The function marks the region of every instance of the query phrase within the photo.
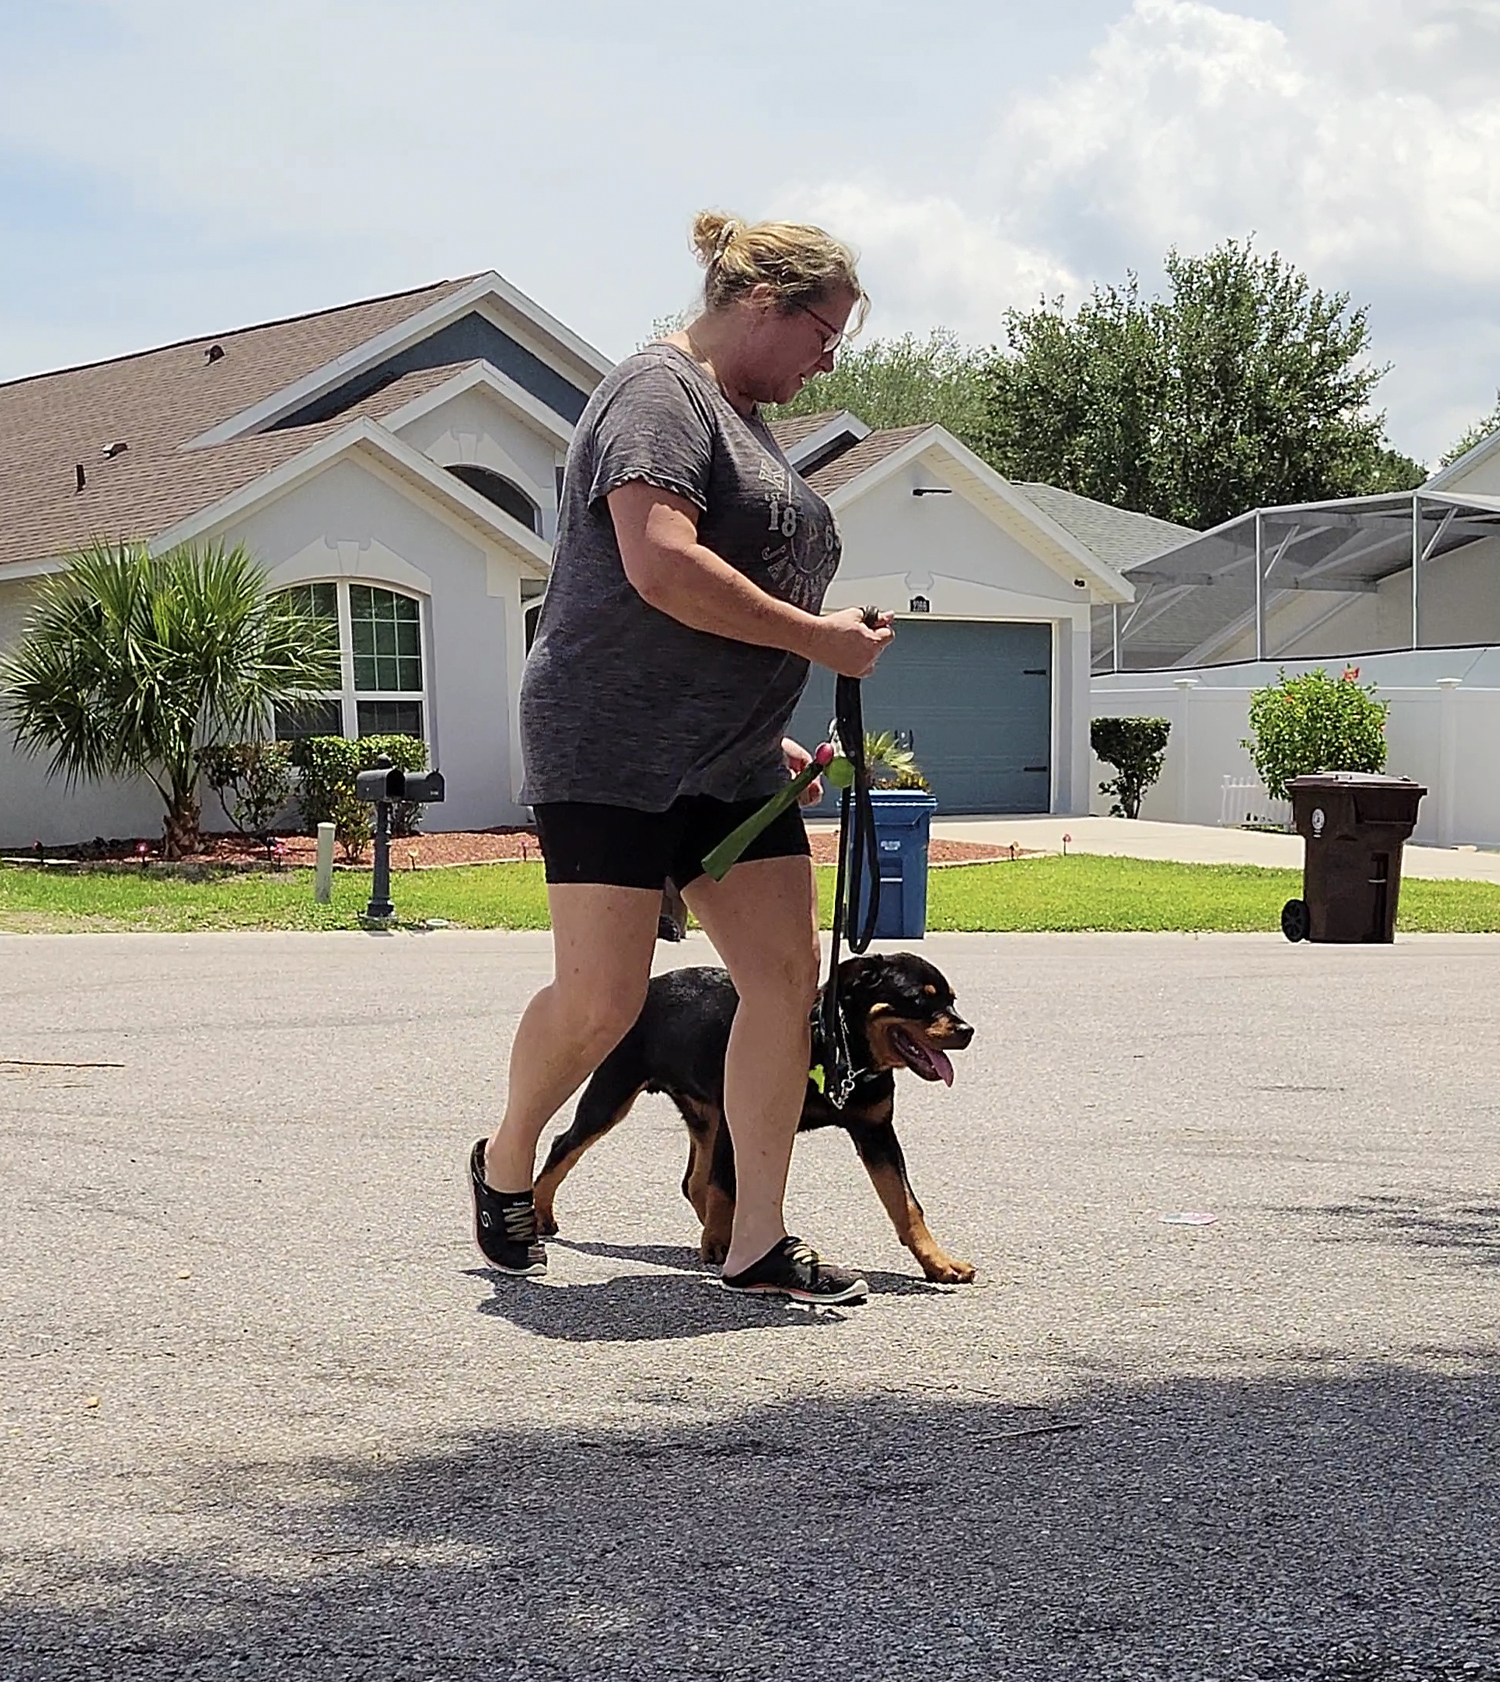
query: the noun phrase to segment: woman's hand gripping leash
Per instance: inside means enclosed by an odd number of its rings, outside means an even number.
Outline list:
[[[847,749],[839,753],[826,741],[807,757],[795,776],[702,859],[705,872],[714,880],[722,880],[747,847],[775,819],[795,804],[802,804],[821,772],[839,790],[849,789],[855,781],[855,760]],[[830,627],[837,641],[828,648],[829,658],[822,661],[840,674],[840,684],[870,672],[883,649],[894,638],[893,617],[872,606],[841,610],[823,621],[825,635]],[[858,765],[863,765],[862,737],[856,748]],[[789,750],[798,744],[786,742],[783,751],[791,758]],[[835,664],[835,652],[843,663]]]

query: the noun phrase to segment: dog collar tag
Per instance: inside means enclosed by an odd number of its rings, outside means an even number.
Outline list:
[[[814,1065],[809,1071],[808,1079],[818,1090],[821,1095],[826,1095],[826,1074],[823,1064]]]

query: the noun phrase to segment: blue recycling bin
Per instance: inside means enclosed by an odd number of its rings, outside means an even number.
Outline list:
[[[880,903],[874,937],[882,939],[919,939],[925,936],[930,822],[938,801],[931,795],[917,791],[877,789],[871,791],[879,861]],[[869,891],[864,892],[850,927],[862,928]]]

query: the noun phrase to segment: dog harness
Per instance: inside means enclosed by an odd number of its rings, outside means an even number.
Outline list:
[[[831,1054],[825,1049],[820,1001],[819,1007],[815,1007],[812,1017],[812,1050],[813,1064],[809,1071],[809,1079],[830,1102],[836,1102],[828,1090],[828,1068]],[[881,1081],[883,1071],[873,1068],[851,1069],[841,1084],[843,1099],[834,1105],[840,1110],[860,1088]],[[844,1007],[841,1003],[837,1006],[842,1032],[842,1043],[847,1049],[850,1039]]]

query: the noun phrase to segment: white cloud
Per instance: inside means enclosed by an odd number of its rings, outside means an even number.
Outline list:
[[[1291,0],[1282,26],[1199,0],[1137,0],[1077,70],[1031,91],[998,120],[988,154],[964,171],[945,199],[919,201],[871,180],[824,180],[805,195],[872,247],[907,320],[944,321],[993,338],[997,307],[1052,289],[1072,269],[1086,280],[1118,278],[1126,262],[1150,273],[1170,245],[1191,251],[1254,232],[1261,250],[1279,249],[1323,286],[1346,287],[1358,298],[1400,299],[1377,324],[1378,347],[1420,357],[1424,326],[1408,312],[1441,313],[1445,297],[1462,293],[1465,312],[1475,312],[1474,293],[1500,281],[1500,0]],[[1411,447],[1435,454],[1454,409],[1485,404],[1496,370],[1468,368],[1457,346],[1442,353],[1450,381],[1445,398],[1431,389],[1430,369],[1404,386],[1421,408],[1404,416]]]
[[[454,211],[498,163],[486,142],[541,118],[550,79],[540,74],[539,48],[523,28],[484,28],[474,0],[450,0],[441,30],[400,0],[323,0],[318,6],[275,0],[213,13],[182,0],[104,0],[117,28],[86,37],[65,61],[44,46],[26,76],[8,75],[0,135],[11,144],[114,176],[145,207],[208,219],[240,234],[367,233],[393,205],[415,239],[453,227]]]
[[[1252,229],[1314,270],[1381,269],[1475,282],[1500,278],[1500,104],[1493,79],[1473,75],[1478,59],[1500,69],[1500,38],[1491,26],[1495,7],[1443,5],[1433,0],[1319,0],[1299,6],[1287,31],[1192,0],[1138,0],[1131,14],[1113,28],[1082,73],[1021,104],[996,138],[1000,167],[1019,177],[1033,214],[1057,199],[1082,205],[1138,242],[1198,246]]]
[[[830,183],[819,187],[793,186],[781,196],[789,212],[822,224],[859,249],[861,277],[873,300],[871,329],[888,334],[943,325],[976,342],[997,338],[1003,310],[1076,289],[1078,279],[1055,257],[1011,237],[997,220],[976,217],[947,196],[901,197],[885,193],[874,183]]]
[[[73,0],[68,7],[26,8],[0,30],[0,158],[109,201],[109,260],[88,288],[72,244],[27,246],[75,278],[84,313],[37,285],[32,324],[5,322],[0,355],[16,373],[53,358],[52,323],[68,345],[65,360],[494,265],[603,349],[622,353],[693,288],[684,230],[699,205],[816,218],[862,247],[878,332],[948,326],[980,344],[998,336],[1003,309],[1139,268],[1149,280],[1169,244],[1192,250],[1252,232],[1328,285],[1376,300],[1377,351],[1399,361],[1387,391],[1406,447],[1436,452],[1452,415],[1493,402],[1500,260],[1500,0],[1275,0],[1279,24],[1257,16],[1272,0],[1139,0],[1108,26],[1080,23],[1067,38],[1070,52],[1097,26],[1092,53],[1045,81],[1053,39],[1017,6],[1003,38],[990,7],[934,0],[916,74],[893,45],[910,10],[890,0],[829,0],[852,44],[836,75],[816,52],[788,59],[782,29],[745,30],[677,0],[621,8],[614,0],[449,0],[440,15],[412,0],[259,0],[252,6],[204,6],[201,0]],[[982,78],[972,66],[1005,37],[1013,50]],[[1110,0],[1081,1],[1064,11],[1104,18]],[[985,143],[982,98],[1004,101]],[[58,215],[86,217],[60,188]]]

